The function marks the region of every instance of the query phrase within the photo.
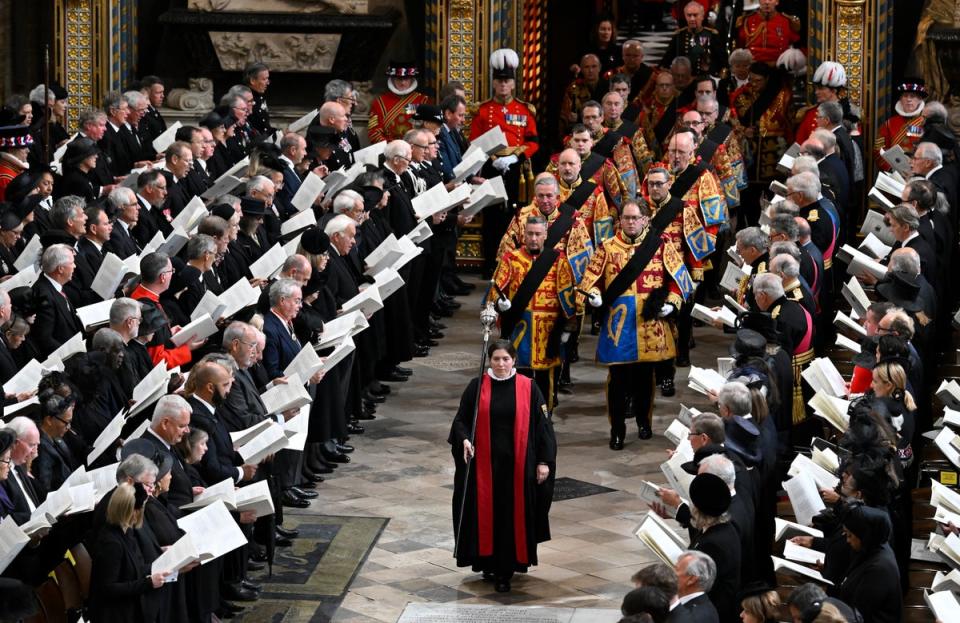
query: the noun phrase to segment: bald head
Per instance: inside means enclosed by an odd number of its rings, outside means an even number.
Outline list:
[[[581,167],[581,159],[577,152],[571,148],[567,148],[560,153],[558,157],[558,173],[561,180],[568,185],[572,185],[579,178]]]

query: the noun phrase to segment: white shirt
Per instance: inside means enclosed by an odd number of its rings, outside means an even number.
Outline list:
[[[677,603],[685,605],[687,603],[700,596],[706,593],[703,591],[699,591],[686,596],[680,597]]]
[[[919,237],[919,235],[917,231],[913,231],[907,238],[902,241],[901,246],[902,248],[906,248],[909,241],[915,238]]]
[[[58,282],[45,273],[44,272],[44,277],[48,279],[58,293],[63,293],[63,285]]]
[[[10,475],[15,479],[25,498],[31,514],[36,510],[36,507],[19,475],[12,464],[10,470]]]
[[[150,434],[162,442],[162,443],[167,450],[170,450],[171,448],[170,444],[169,444],[152,429],[153,428],[148,427],[146,432]]]
[[[931,177],[934,173],[943,168],[943,166],[942,165],[938,165],[935,167],[925,175],[925,179],[930,180]]]

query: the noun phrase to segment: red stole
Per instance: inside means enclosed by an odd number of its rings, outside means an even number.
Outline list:
[[[481,383],[475,435],[478,537],[480,556],[493,556],[493,481],[491,457],[490,413],[491,378],[484,373]],[[514,443],[513,512],[514,534],[517,562],[528,564],[525,499],[524,488],[527,443],[529,432],[531,389],[531,378],[516,373]]]

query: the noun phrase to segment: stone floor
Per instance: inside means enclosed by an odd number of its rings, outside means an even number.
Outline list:
[[[669,399],[656,396],[653,440],[641,442],[632,428],[623,452],[610,452],[604,400],[605,369],[591,362],[597,339],[588,334],[582,339],[581,352],[585,358],[573,367],[574,395],[562,397],[553,420],[559,444],[558,476],[600,485],[613,491],[553,503],[551,514],[552,540],[539,546],[540,565],[515,578],[511,594],[498,594],[475,574],[454,565],[451,511],[453,464],[446,438],[464,386],[477,372],[481,342],[478,308],[479,294],[460,298],[464,308],[447,320],[446,336],[429,357],[412,361],[413,376],[407,383],[393,385],[393,395],[380,408],[376,420],[366,423],[367,432],[352,439],[357,449],[350,464],[342,467],[319,486],[320,496],[307,511],[323,514],[384,517],[390,520],[364,565],[360,568],[332,621],[339,622],[395,622],[408,602],[535,605],[576,608],[618,608],[634,571],[655,559],[632,534],[646,510],[636,495],[641,480],[665,482],[658,469],[669,443],[661,434],[684,404],[706,409],[706,400],[686,387],[686,370],[677,374],[677,395]],[[730,339],[712,328],[695,329],[698,348],[691,353],[695,365],[713,367]]]

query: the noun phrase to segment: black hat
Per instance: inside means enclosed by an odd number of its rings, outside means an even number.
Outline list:
[[[153,304],[146,302],[141,302],[141,322],[139,326],[138,336],[143,336],[151,334],[168,325],[169,323],[164,313]]]
[[[6,106],[2,106],[0,109],[0,127],[8,126],[19,127],[26,127],[22,125],[25,120],[25,115],[20,114],[19,110]]]
[[[918,95],[922,98],[926,98],[928,95],[924,79],[917,77],[909,77],[897,85],[896,92],[898,97],[906,93],[914,93]]]
[[[225,123],[223,117],[215,110],[210,112],[198,122],[198,126],[211,130],[218,127],[225,127]]]
[[[851,361],[854,365],[871,371],[877,364],[876,353],[879,337],[877,336],[864,336],[860,342],[860,352],[855,354]]]
[[[267,211],[265,202],[248,196],[241,197],[241,211],[243,216],[267,216]]]
[[[417,106],[416,111],[413,117],[414,120],[423,121],[434,122],[439,124],[443,123],[443,116],[440,107],[430,104],[421,104]]]
[[[742,587],[738,595],[737,600],[739,602],[747,598],[762,595],[775,589],[766,582],[761,580],[751,582]]]
[[[375,208],[379,204],[382,199],[384,194],[384,190],[376,186],[364,186],[359,191],[363,198],[364,204],[364,211],[368,212]]]
[[[42,178],[39,172],[29,171],[24,171],[12,179],[7,187],[5,196],[6,200],[14,204],[18,203],[31,192],[39,186]]]
[[[753,329],[742,328],[737,331],[735,340],[728,350],[733,357],[761,357],[766,353],[767,340],[765,337]]]
[[[10,204],[3,202],[5,203],[0,203],[0,231],[12,231],[19,227],[22,221],[22,220]]]
[[[212,215],[220,217],[229,222],[235,213],[235,208],[229,204],[223,203],[212,206],[209,210]]]
[[[12,307],[15,313],[22,317],[27,318],[36,314],[38,310],[36,300],[32,288],[27,286],[21,286],[13,289],[9,292]]]
[[[922,306],[918,300],[920,292],[920,286],[917,276],[897,270],[888,271],[887,276],[876,284],[875,289],[884,299],[909,312],[914,313],[922,310]]]
[[[752,420],[739,416],[735,416],[725,422],[725,447],[739,456],[748,467],[755,466],[760,463],[762,457],[759,448],[759,431]]]
[[[67,90],[62,86],[55,82],[48,85],[48,90],[53,93],[54,97],[58,100],[64,100],[68,98],[69,94]]]
[[[33,212],[43,199],[40,195],[29,195],[21,200],[21,201],[13,205],[13,210],[18,216],[22,220],[26,219],[29,214]]]
[[[720,477],[713,474],[703,473],[696,476],[691,483],[689,490],[692,503],[702,514],[713,517],[718,517],[724,514],[729,509],[731,502],[731,494],[728,486]]]
[[[328,236],[322,231],[318,227],[314,226],[306,230],[301,237],[300,244],[305,251],[314,255],[319,255],[329,251],[330,247],[330,241]]]
[[[307,136],[307,141],[310,145],[311,149],[316,148],[334,148],[338,146],[340,142],[339,133],[333,127],[321,126],[308,127]]]
[[[414,78],[418,76],[419,72],[415,63],[403,61],[396,61],[390,60],[386,73],[387,77],[407,77]]]
[[[509,48],[501,48],[492,52],[490,56],[490,65],[492,69],[492,78],[505,80],[510,79],[515,79],[516,71],[519,66],[519,58],[516,52]]]
[[[99,150],[95,142],[91,139],[84,137],[79,137],[67,145],[66,151],[63,157],[63,164],[69,166],[75,166],[90,156],[99,154]]]
[[[121,447],[121,461],[136,453],[154,462],[158,468],[158,472],[156,477],[158,481],[171,471],[173,464],[173,458],[170,453],[159,450],[156,446],[147,439],[139,438],[128,441]]]
[[[701,447],[695,452],[693,460],[684,463],[680,466],[689,474],[697,476],[699,463],[704,459],[715,454],[725,454],[725,449],[723,445],[711,443]]]
[[[232,115],[232,110],[230,106],[221,106],[214,109],[211,114],[216,114],[219,118],[220,123],[226,129],[236,124],[236,118]],[[207,126],[210,127],[217,127],[215,126]]]
[[[774,74],[774,68],[767,64],[759,61],[755,61],[750,65],[749,72],[758,75],[768,78]]]

